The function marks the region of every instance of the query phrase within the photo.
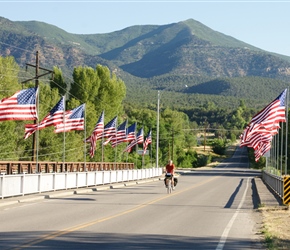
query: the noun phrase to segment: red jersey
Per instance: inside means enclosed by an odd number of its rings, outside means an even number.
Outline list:
[[[166,172],[169,173],[174,174],[174,168],[175,168],[174,164],[170,165],[168,165],[170,164],[166,165]]]

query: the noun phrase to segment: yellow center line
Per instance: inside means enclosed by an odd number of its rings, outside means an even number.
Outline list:
[[[106,217],[89,222],[71,227],[45,235],[41,237],[30,241],[20,246],[17,246],[14,250],[30,247],[37,244],[47,240],[53,239],[60,236],[79,230],[99,223],[119,217],[138,210],[147,206],[153,204],[157,202],[171,197],[190,190],[194,188],[198,187],[212,181],[217,178],[221,177],[220,175],[211,178],[199,183],[193,185],[185,189],[183,189],[179,191],[174,191],[174,193],[168,194],[148,202],[137,206],[133,208],[116,214],[111,216]]]

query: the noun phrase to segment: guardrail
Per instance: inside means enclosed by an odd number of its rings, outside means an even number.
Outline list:
[[[25,174],[16,174],[12,175],[0,174],[0,198],[2,199],[6,197],[21,196],[29,194],[60,190],[101,185],[122,182],[138,180],[161,176],[162,174],[162,168],[150,168],[146,169],[132,169],[116,170],[98,171],[76,172],[45,173]]]
[[[284,190],[283,177],[279,176],[269,173],[266,171],[262,171],[262,178],[267,185],[283,200],[284,192]]]

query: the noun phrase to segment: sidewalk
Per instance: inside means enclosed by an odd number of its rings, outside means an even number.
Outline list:
[[[271,207],[276,207],[284,205],[282,199],[269,188],[260,177],[259,177],[254,178],[254,179],[257,190],[259,201],[260,206]]]

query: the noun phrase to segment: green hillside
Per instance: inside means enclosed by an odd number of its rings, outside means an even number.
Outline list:
[[[34,63],[36,50],[40,53],[40,62],[42,67],[51,68],[56,65],[61,68],[67,78],[70,78],[74,68],[80,66],[86,66],[94,68],[99,64],[106,66],[125,82],[127,90],[126,101],[145,106],[156,103],[157,90],[162,90],[162,104],[178,108],[206,105],[204,104],[211,102],[222,107],[232,108],[238,106],[240,98],[246,100],[248,104],[254,107],[259,107],[273,99],[283,89],[288,86],[290,79],[290,57],[267,52],[214,30],[192,19],[164,25],[135,25],[121,30],[103,34],[72,34],[52,25],[37,21],[13,22],[5,18],[0,18],[0,48],[2,56],[14,56],[19,65],[24,68],[26,63]]]

